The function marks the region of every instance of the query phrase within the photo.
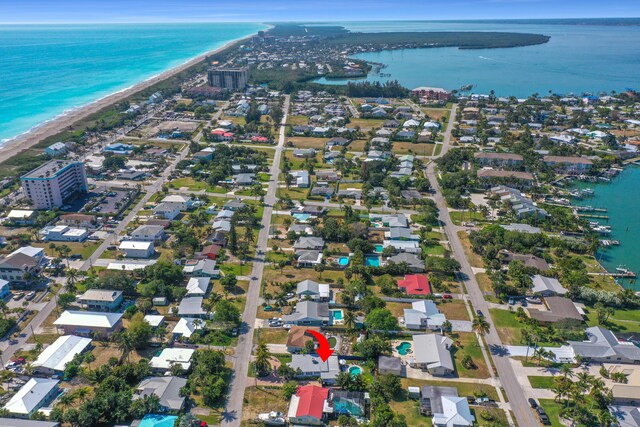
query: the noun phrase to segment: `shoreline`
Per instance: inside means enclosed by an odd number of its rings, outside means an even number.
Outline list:
[[[188,60],[181,64],[120,90],[81,106],[70,109],[48,120],[44,121],[24,132],[4,142],[0,149],[0,164],[33,147],[43,140],[61,133],[67,128],[84,119],[102,110],[154,85],[166,80],[202,62],[209,56],[223,52],[235,44],[249,39],[255,36],[257,32],[238,39],[232,40],[217,48],[201,54]],[[272,28],[270,24],[265,30]]]

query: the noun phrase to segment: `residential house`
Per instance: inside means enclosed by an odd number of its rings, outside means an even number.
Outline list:
[[[457,396],[440,396],[442,412],[433,412],[433,417],[432,421],[434,427],[459,427],[474,426],[475,417],[472,415],[466,398]]]
[[[621,405],[621,404],[634,405],[640,407],[640,366],[636,365],[618,364],[610,364],[606,363],[602,365],[609,373],[609,377],[616,373],[625,375],[626,382],[621,383],[615,382],[610,386],[614,404]]]
[[[621,341],[615,336],[613,332],[599,326],[595,326],[586,329],[587,341],[578,342],[569,340],[568,344],[572,349],[575,356],[580,356],[583,360],[604,363],[617,363],[640,364],[640,348],[631,342]]]
[[[47,375],[52,375],[59,374],[65,371],[66,365],[74,359],[76,355],[83,353],[88,349],[91,343],[92,339],[73,335],[66,335],[60,337],[54,342],[43,350],[38,356],[37,360],[32,365],[35,372]]]
[[[519,254],[511,252],[507,250],[503,250],[499,252],[500,259],[503,263],[507,265],[513,261],[522,261],[525,267],[534,268],[542,272],[549,271],[550,267],[546,260],[531,254]]]
[[[54,421],[40,421],[27,419],[13,418],[0,418],[0,426],[7,427],[60,427],[61,423]]]
[[[94,312],[90,311],[80,311],[66,310],[61,315],[53,324],[67,335],[77,335],[87,337],[100,336],[109,337],[123,328],[122,321],[123,313]]]
[[[217,262],[208,258],[204,259],[194,259],[186,261],[186,262],[183,268],[183,272],[186,276],[193,277],[203,277],[216,278],[220,277],[220,270],[216,268],[217,266]]]
[[[441,328],[446,320],[445,315],[439,311],[435,303],[430,300],[419,300],[412,303],[412,309],[404,309],[404,323],[407,328],[413,330],[431,329],[433,330]]]
[[[53,144],[52,144],[46,148],[45,147],[44,153],[49,156],[52,157],[58,157],[63,155],[67,153],[68,150],[66,144],[62,142],[57,142]]]
[[[407,253],[400,253],[386,259],[388,262],[392,262],[396,264],[406,264],[411,272],[420,273],[425,271],[425,265],[424,261],[415,254]]]
[[[160,203],[153,209],[153,213],[155,216],[169,220],[173,220],[180,214],[181,210],[181,203]]]
[[[418,241],[412,240],[407,241],[397,240],[383,240],[383,248],[389,247],[393,247],[396,251],[401,252],[414,253],[412,254],[420,253],[421,249]]]
[[[294,185],[299,188],[308,188],[310,185],[310,179],[309,172],[305,170],[300,170],[302,171],[292,171],[288,174],[294,178]]]
[[[328,302],[303,301],[299,301],[296,305],[295,311],[288,315],[283,315],[282,318],[283,322],[287,324],[299,325],[322,326],[328,326],[330,322],[330,316]]]
[[[408,220],[404,214],[384,214],[370,213],[369,218],[372,223],[377,223],[378,228],[390,228],[397,227],[404,228],[408,227]]]
[[[400,376],[402,372],[402,361],[400,358],[381,355],[378,359],[378,372],[381,374],[391,374],[396,376]]]
[[[203,320],[194,318],[186,317],[181,317],[177,323],[174,327],[171,332],[174,340],[181,338],[185,338],[187,339],[197,332],[199,333],[204,329],[205,325]]]
[[[30,283],[37,275],[40,265],[39,260],[22,253],[15,253],[0,260],[0,278],[9,281],[10,285],[14,287],[23,287]]]
[[[236,174],[232,176],[233,181],[236,186],[248,186],[252,185],[255,179],[255,174],[253,173],[239,173],[241,174]]]
[[[19,226],[26,226],[33,225],[38,212],[34,210],[14,209],[7,214],[6,218],[10,225]]]
[[[311,268],[322,263],[323,255],[321,251],[315,250],[298,250],[295,252],[296,260],[296,266],[303,268]]]
[[[455,370],[454,364],[450,353],[453,342],[449,337],[438,334],[426,334],[422,335],[413,335],[413,353],[409,360],[409,364],[412,368],[421,369],[426,371],[433,375],[441,376],[452,375]]]
[[[159,398],[160,412],[180,412],[184,407],[186,398],[182,396],[181,389],[187,384],[187,379],[173,376],[164,376],[160,377],[149,377],[141,381],[134,392],[133,400],[141,399],[147,396],[155,395]]]
[[[297,239],[293,246],[294,250],[322,250],[324,246],[324,241],[321,237],[317,237],[309,236],[311,237],[303,236]]]
[[[404,279],[400,279],[397,281],[399,290],[403,291],[408,295],[431,295],[431,288],[428,279],[427,275],[417,274],[412,275],[405,275]]]
[[[420,414],[431,417],[435,413],[443,413],[442,397],[458,397],[458,393],[457,388],[444,386],[422,386],[420,389]]]
[[[217,245],[206,245],[202,250],[201,254],[202,256],[215,261],[222,248],[221,246]]]
[[[617,427],[640,427],[640,408],[636,403],[631,405],[615,405],[609,406],[609,410],[613,417],[615,417],[615,422]]]
[[[131,240],[145,242],[159,242],[165,239],[166,235],[165,231],[163,226],[157,225],[141,225],[131,232]]]
[[[340,367],[337,355],[332,355],[324,362],[319,356],[310,354],[292,354],[292,361],[288,365],[296,371],[296,376],[299,378],[319,378],[323,384],[334,384],[336,378],[340,372]]]
[[[179,317],[188,317],[204,319],[210,316],[208,314],[203,307],[204,298],[200,296],[193,296],[189,297],[184,297],[180,302],[177,313]]]
[[[297,149],[293,151],[293,153],[294,157],[301,158],[310,158],[315,157],[316,153],[315,149],[310,148],[308,149]]]
[[[298,388],[296,394],[292,396],[288,412],[288,416],[289,422],[294,425],[324,426],[324,408],[329,395],[329,389],[313,385],[306,385]]]
[[[326,171],[316,171],[316,177],[318,181],[320,181],[335,182],[340,180],[340,176],[334,171],[333,170],[330,170]]]
[[[16,394],[12,396],[4,406],[3,409],[13,416],[21,418],[29,418],[42,407],[50,403],[59,393],[59,380],[46,378],[31,378],[20,389]]]
[[[150,363],[151,368],[155,371],[162,372],[166,372],[170,370],[172,365],[176,364],[181,366],[187,372],[191,366],[191,361],[195,350],[187,348],[164,348],[160,354],[151,358]]]
[[[533,286],[531,290],[533,294],[537,294],[545,297],[559,295],[564,295],[569,291],[565,288],[564,288],[556,278],[548,277],[540,275],[535,275],[531,277]]]
[[[310,280],[305,280],[298,283],[297,286],[296,294],[299,299],[311,299],[317,301],[328,301],[330,297],[330,288],[328,284],[320,284],[314,281]]]
[[[102,151],[105,153],[108,153],[116,155],[122,155],[129,156],[133,151],[133,145],[121,143],[113,143],[104,147]]]
[[[122,251],[127,258],[149,258],[154,255],[155,252],[154,243],[150,241],[141,241],[125,240],[127,241],[122,241],[118,247],[119,251]]]
[[[186,291],[186,296],[205,296],[208,292],[211,278],[207,277],[191,277],[188,281],[186,287],[187,293]]]
[[[320,332],[320,327],[300,326],[292,326],[289,330],[287,337],[286,349],[290,353],[297,353],[301,351],[305,348],[307,342],[311,341],[312,342],[314,341],[314,337],[306,331],[312,330],[310,331]]]
[[[393,227],[388,231],[384,233],[385,239],[392,241],[420,241],[420,236],[416,234],[412,234],[411,230],[408,228]]]
[[[123,292],[118,290],[88,289],[85,293],[77,297],[77,301],[81,303],[84,308],[93,311],[114,311],[121,306],[123,299]]]
[[[492,185],[498,182],[507,183],[520,188],[532,185],[536,178],[531,173],[527,172],[501,170],[497,170],[489,168],[484,168],[477,171],[477,176],[480,182],[486,185]]]
[[[576,307],[575,303],[568,298],[553,296],[548,296],[543,300],[547,310],[541,310],[533,308],[528,308],[529,315],[531,318],[537,320],[538,323],[547,324],[558,322],[565,322],[571,320],[580,323],[584,320],[581,316],[585,315]]]
[[[58,221],[58,224],[63,225],[72,226],[78,228],[93,228],[96,226],[97,218],[92,215],[75,213],[73,214],[69,214],[61,215]]]

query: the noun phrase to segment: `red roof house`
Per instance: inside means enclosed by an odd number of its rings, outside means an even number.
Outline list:
[[[218,255],[221,248],[221,246],[217,245],[208,245],[203,248],[202,252],[202,256],[214,260],[216,259]]]
[[[421,275],[418,274],[414,275],[406,275],[404,280],[398,280],[398,288],[403,291],[410,295],[427,295],[431,294],[431,290],[430,285],[428,279],[426,275]]]
[[[313,385],[300,386],[297,392],[291,399],[288,415],[291,424],[314,425],[323,425],[323,412],[325,403],[329,395],[329,389]]]

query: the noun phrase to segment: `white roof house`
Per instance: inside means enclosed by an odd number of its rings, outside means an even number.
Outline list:
[[[58,384],[59,380],[44,378],[31,378],[7,403],[4,407],[10,413],[29,416],[39,409],[51,395]]]
[[[202,320],[198,319],[200,323],[196,322],[196,318],[180,318],[180,319],[172,331],[172,335],[179,335],[188,338],[192,336],[197,330],[201,330],[204,326],[204,322]]]
[[[25,210],[13,209],[15,210],[11,210],[7,215],[7,218],[13,220],[18,221],[22,221],[31,220],[35,213],[35,211],[33,210]]]
[[[450,351],[453,342],[449,337],[438,334],[426,334],[422,335],[413,335],[413,341],[414,353],[410,359],[410,364],[412,367],[425,369],[433,375],[449,375],[455,371],[454,365]]]
[[[564,295],[569,291],[563,287],[557,279],[540,275],[532,275],[532,281],[533,285],[532,292],[540,294],[544,296],[555,295]]]
[[[14,251],[6,257],[8,257],[20,253],[31,257],[37,259],[41,259],[44,255],[44,249],[42,248],[30,246],[25,246],[20,248],[19,248]]]
[[[63,312],[61,316],[54,322],[54,325],[59,326],[66,326],[64,325],[85,327],[112,328],[119,322],[123,315],[122,313],[97,312],[85,311],[70,311],[68,310]]]
[[[119,250],[125,252],[126,256],[134,258],[147,258],[151,256],[155,251],[153,242],[145,241],[123,241],[119,246]]]
[[[55,342],[42,351],[33,365],[38,371],[38,368],[44,368],[44,370],[58,371],[63,372],[66,364],[73,360],[76,355],[82,353],[90,344],[92,340],[89,338],[85,338],[73,335],[67,335],[58,338]]]
[[[441,396],[442,408],[442,413],[433,413],[433,425],[441,427],[444,426],[448,427],[471,426],[473,425],[475,418],[470,411],[466,397],[452,396]]]
[[[164,320],[164,316],[162,315],[152,315],[148,314],[144,316],[144,320],[148,323],[153,327],[156,328],[160,326]]]
[[[157,356],[153,357],[150,361],[150,366],[155,369],[162,370],[169,370],[173,364],[177,364],[181,365],[183,369],[188,370],[191,365],[191,360],[195,351],[194,349],[178,348],[166,348]]]
[[[187,295],[201,295],[199,296],[205,295],[208,291],[211,279],[208,277],[191,277],[188,282],[186,287],[187,291]]]

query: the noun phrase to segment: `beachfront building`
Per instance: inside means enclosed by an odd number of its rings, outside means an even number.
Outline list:
[[[70,199],[75,194],[88,192],[88,184],[84,164],[81,162],[77,162],[58,160],[52,160],[20,177],[25,196],[30,200],[33,207],[37,209],[50,209],[63,206],[66,200]]]
[[[244,89],[248,83],[248,68],[243,67],[241,68],[212,68],[208,70],[208,80],[209,86],[214,87],[231,90],[237,90]]]

